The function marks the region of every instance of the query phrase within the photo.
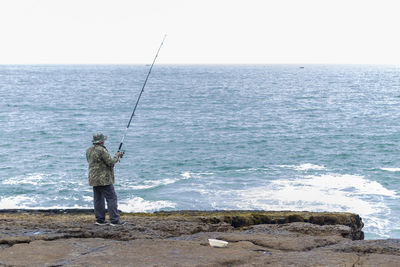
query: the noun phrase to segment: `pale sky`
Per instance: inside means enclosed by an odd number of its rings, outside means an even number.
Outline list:
[[[4,0],[0,0],[0,64],[134,64],[151,63],[164,34],[168,35],[157,62],[167,64],[253,64],[298,63],[339,64],[343,63],[358,64],[400,64],[400,0],[195,0]]]

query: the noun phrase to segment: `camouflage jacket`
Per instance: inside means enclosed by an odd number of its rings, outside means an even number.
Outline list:
[[[114,184],[114,165],[118,160],[116,157],[112,158],[109,154],[107,149],[103,145],[95,144],[86,150],[86,157],[89,164],[89,172],[88,177],[90,186],[103,186],[107,185]]]

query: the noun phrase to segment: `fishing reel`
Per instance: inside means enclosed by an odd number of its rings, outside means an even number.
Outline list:
[[[125,150],[120,150],[120,152],[119,150],[120,154],[119,158],[123,158],[124,154],[125,154]]]

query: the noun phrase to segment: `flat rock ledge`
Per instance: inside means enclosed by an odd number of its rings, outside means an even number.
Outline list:
[[[69,210],[0,210],[0,266],[400,266],[400,239],[374,240],[364,240],[362,219],[358,215],[350,213],[275,211],[185,211],[142,213],[121,213],[121,219],[127,223],[122,226],[99,226],[94,224],[93,210]],[[229,242],[226,248],[212,248],[207,241],[211,238]]]

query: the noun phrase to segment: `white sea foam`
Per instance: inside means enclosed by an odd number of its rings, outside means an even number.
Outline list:
[[[244,169],[239,169],[234,171],[237,172],[242,173],[251,172],[264,172],[272,170],[269,168],[246,168]]]
[[[137,184],[137,183],[129,185],[129,184],[125,186],[125,187],[136,190],[142,190],[154,188],[161,186],[168,185],[178,182],[182,180],[187,180],[193,178],[199,178],[203,175],[210,175],[213,173],[201,173],[187,172],[183,172],[176,178],[167,178],[159,180],[146,180]]]
[[[93,202],[93,197],[91,196],[83,196],[84,201],[87,202]]]
[[[167,179],[157,180],[146,180],[141,183],[141,184],[128,185],[125,187],[130,188],[136,190],[141,190],[154,188],[159,186],[171,184],[175,183],[178,179],[173,179],[165,178]]]
[[[28,204],[34,203],[34,199],[31,197],[24,196],[22,195],[17,195],[19,196],[4,197],[0,199],[0,209],[14,209],[27,208],[28,206]]]
[[[181,174],[181,178],[182,177],[186,179],[190,179],[191,177],[191,173],[189,172],[185,172]]]
[[[353,212],[358,214],[364,219],[366,231],[377,234],[385,237],[389,224],[388,216],[381,216],[390,213],[390,208],[384,204],[383,198],[398,198],[395,191],[389,190],[385,188],[380,184],[375,181],[370,181],[361,176],[353,175],[326,174],[320,175],[305,176],[290,180],[274,180],[263,186],[239,190],[235,190],[211,192],[200,192],[206,194],[215,209],[222,209],[229,207],[240,209],[286,210],[330,211]]]
[[[23,195],[17,195],[19,196],[15,196],[5,197],[0,199],[0,209],[83,209],[94,208],[91,206],[79,206],[81,205],[65,206],[56,205],[48,206],[41,206],[37,205],[37,202],[34,197],[30,197]]]
[[[36,210],[57,210],[80,209],[93,209],[93,205],[80,205],[74,204],[76,205],[68,206],[57,205],[49,206],[36,206],[32,207],[32,206],[23,207],[19,207],[19,209]]]
[[[38,173],[40,174],[30,174],[26,176],[17,176],[7,179],[2,182],[3,184],[12,185],[26,184],[37,185],[44,183],[49,183],[47,175]]]
[[[5,197],[0,199],[0,209],[65,209],[93,209],[93,204],[84,205],[80,205],[66,206],[58,205],[46,206],[38,205],[34,198],[22,195],[17,196]],[[176,204],[170,201],[161,200],[153,201],[144,200],[143,198],[139,197],[133,197],[135,198],[120,201],[118,204],[119,209],[125,212],[150,212],[159,210],[163,208],[175,208]],[[85,195],[84,200],[88,202],[92,202],[93,198]]]
[[[317,175],[306,176],[301,181],[302,183],[311,187],[322,189],[350,191],[357,195],[378,195],[392,197],[397,197],[396,192],[391,190],[387,189],[377,182],[368,180],[362,176],[343,174],[345,175],[333,174],[324,174],[326,175],[315,176]]]
[[[162,200],[154,201],[149,201],[144,199],[140,197],[134,197],[134,198],[126,200],[122,200],[118,205],[119,209],[125,212],[148,212],[155,211],[159,210],[163,208],[175,208],[177,204],[169,201]]]
[[[400,172],[400,168],[381,168],[381,170],[392,172]]]
[[[317,170],[323,170],[327,169],[323,166],[313,164],[309,163],[304,163],[306,164],[294,165],[279,165],[279,167],[285,168],[289,168],[294,169],[300,171]]]
[[[213,175],[213,173],[209,172],[190,172],[189,171],[181,173],[181,179],[192,179],[190,178],[198,179],[203,177],[204,176]]]

